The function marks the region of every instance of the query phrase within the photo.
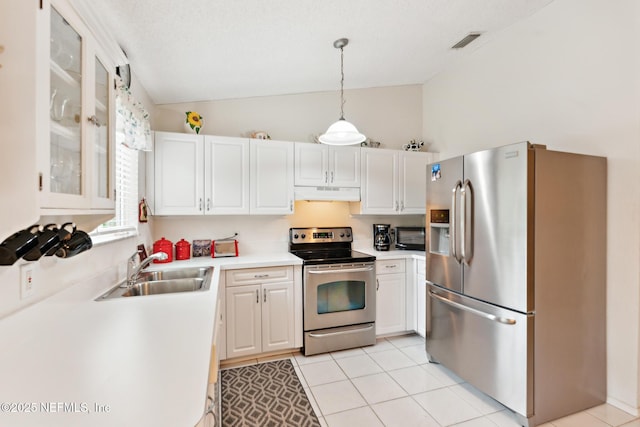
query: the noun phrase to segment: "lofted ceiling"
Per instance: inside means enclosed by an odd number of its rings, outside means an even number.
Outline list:
[[[341,37],[350,38],[350,44],[344,48],[345,89],[420,84],[492,39],[494,34],[549,4],[552,0],[211,0],[194,1],[172,0],[82,0],[127,54],[132,70],[156,104],[239,98],[337,90],[340,86],[340,54],[332,42]],[[452,46],[471,32],[481,32],[482,36],[462,50],[452,50]]]

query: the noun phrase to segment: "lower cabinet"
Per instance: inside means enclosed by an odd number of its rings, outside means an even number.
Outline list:
[[[376,335],[382,335],[406,331],[406,299],[405,259],[397,259],[395,260],[380,260],[376,261],[376,287],[377,291],[376,300]]]
[[[295,346],[295,313],[293,267],[278,267],[232,270],[226,272],[226,357],[231,358],[292,348]]]
[[[416,260],[417,266],[415,285],[416,287],[416,307],[417,325],[416,332],[423,337],[426,337],[426,286],[425,282],[426,278],[425,261],[421,260]]]

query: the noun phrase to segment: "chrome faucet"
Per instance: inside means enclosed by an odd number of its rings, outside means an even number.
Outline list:
[[[157,252],[149,256],[145,259],[135,268],[135,259],[138,255],[139,251],[137,251],[129,258],[127,268],[127,286],[131,286],[135,284],[137,280],[139,274],[142,269],[155,260],[166,260],[169,256],[164,252]]]

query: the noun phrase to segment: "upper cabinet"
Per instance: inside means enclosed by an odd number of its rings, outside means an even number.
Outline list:
[[[1,176],[0,193],[8,200],[15,200],[10,209],[0,215],[0,234],[7,234],[39,220],[41,216],[56,215],[112,215],[114,211],[113,173],[114,169],[114,135],[113,131],[114,61],[103,53],[96,39],[73,8],[64,0],[22,1],[12,0],[0,2],[0,38],[3,49],[0,55],[0,85],[2,92],[0,99],[0,110],[4,155],[0,163]]]
[[[245,138],[222,137],[162,132],[156,132],[154,137],[153,170],[152,212],[157,215],[198,215],[229,214],[249,214],[249,140]]]
[[[321,186],[344,187],[360,187],[360,147],[350,147],[329,146],[321,144],[303,143],[295,142],[295,186]]]
[[[361,186],[361,202],[352,204],[352,213],[385,215],[394,214],[425,214],[426,194],[427,165],[433,161],[433,153],[414,152],[367,148],[361,148],[362,181]]]
[[[151,179],[148,197],[154,215],[190,215],[293,214],[293,142],[253,140],[245,138],[210,136],[185,133],[154,132],[154,150],[148,160],[148,172]]]
[[[206,202],[205,211],[209,214],[249,214],[249,196],[250,192],[249,169],[250,144],[248,139],[228,137],[205,136],[205,198]]]
[[[250,214],[292,214],[294,210],[294,143],[286,141],[262,140],[252,139],[250,147]]]
[[[153,215],[204,215],[204,137],[194,134],[155,132],[154,137],[153,160],[153,194],[149,197]]]
[[[42,118],[49,132],[38,144],[37,156],[40,203],[43,213],[61,214],[71,211],[86,213],[95,210],[109,211],[114,209],[114,101],[114,67],[105,57],[80,18],[69,8],[66,2],[53,2],[40,10],[44,35],[38,38],[47,59],[43,64],[48,64],[45,82],[36,102],[48,107]]]

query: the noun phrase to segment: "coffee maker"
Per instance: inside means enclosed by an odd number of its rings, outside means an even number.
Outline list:
[[[373,224],[373,240],[374,248],[379,251],[389,251],[392,241],[390,232],[391,228],[390,224]]]

